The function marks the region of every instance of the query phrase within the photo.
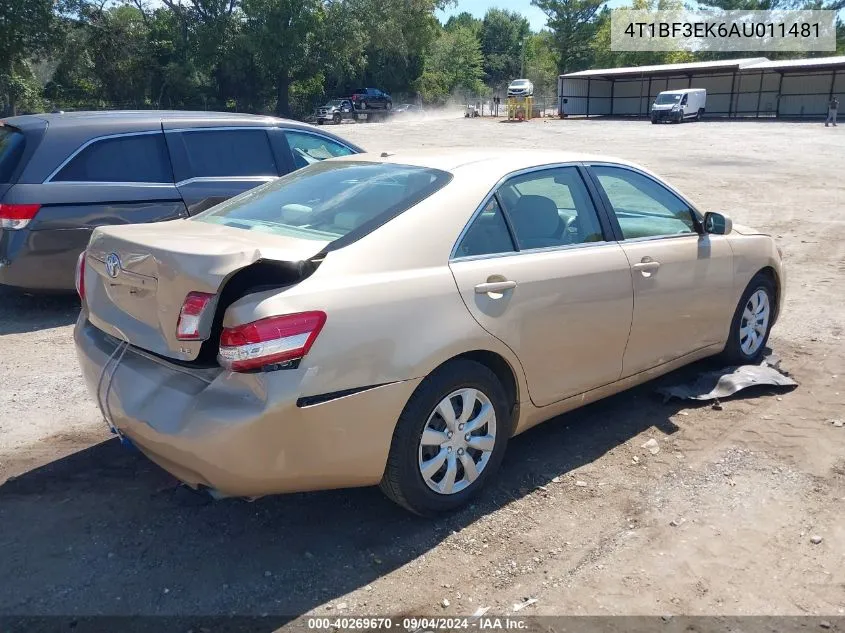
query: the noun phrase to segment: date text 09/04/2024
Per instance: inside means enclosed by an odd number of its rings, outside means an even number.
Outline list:
[[[523,618],[505,617],[483,617],[406,617],[401,619],[369,617],[341,617],[329,618],[325,617],[311,618],[307,619],[307,629],[317,631],[348,631],[361,630],[394,629],[399,632],[414,633],[437,633],[442,631],[475,630],[495,631],[502,630],[522,630],[527,628],[527,623]]]

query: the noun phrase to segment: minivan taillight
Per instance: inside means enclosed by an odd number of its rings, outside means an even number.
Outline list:
[[[181,308],[177,324],[177,340],[198,340],[201,338],[200,331],[201,320],[204,312],[215,295],[201,292],[190,292],[186,297]]]
[[[0,203],[0,228],[10,230],[16,230],[24,228],[35,216],[39,210],[41,205],[37,204],[8,204]]]
[[[76,290],[81,300],[85,300],[85,284],[84,280],[85,272],[85,263],[86,253],[84,250],[79,256],[76,264],[75,273],[75,284]]]
[[[326,314],[321,311],[307,312],[271,317],[231,328],[225,328],[222,333],[218,360],[222,366],[233,371],[246,371],[258,369],[303,358],[309,351],[326,321]]]

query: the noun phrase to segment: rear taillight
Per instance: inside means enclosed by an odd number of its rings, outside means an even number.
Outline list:
[[[181,309],[177,325],[177,334],[176,338],[179,340],[198,340],[201,338],[200,331],[200,327],[203,314],[215,295],[201,292],[191,292],[186,297]]]
[[[300,359],[308,353],[326,320],[326,313],[319,311],[313,311],[266,318],[247,324],[223,330],[220,343],[219,361],[222,366],[233,371],[248,371]]]
[[[0,228],[10,230],[15,230],[24,228],[35,216],[40,208],[40,204],[4,204],[0,203]]]
[[[84,279],[85,273],[85,263],[86,253],[84,250],[79,256],[76,264],[75,273],[75,287],[80,299],[85,300],[85,283]]]

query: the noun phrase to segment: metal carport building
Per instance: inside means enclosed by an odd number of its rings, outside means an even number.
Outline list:
[[[595,116],[649,116],[651,102],[661,91],[688,88],[703,88],[707,90],[706,114],[710,116],[731,117],[765,117],[812,118],[825,116],[831,95],[845,95],[845,56],[771,61],[765,58],[748,58],[676,64],[589,70],[561,75],[558,82],[559,111],[572,115]]]

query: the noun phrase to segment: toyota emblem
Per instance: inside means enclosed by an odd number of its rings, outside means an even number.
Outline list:
[[[121,270],[121,264],[119,256],[115,253],[110,253],[107,257],[105,262],[107,274],[112,278],[116,278]]]

